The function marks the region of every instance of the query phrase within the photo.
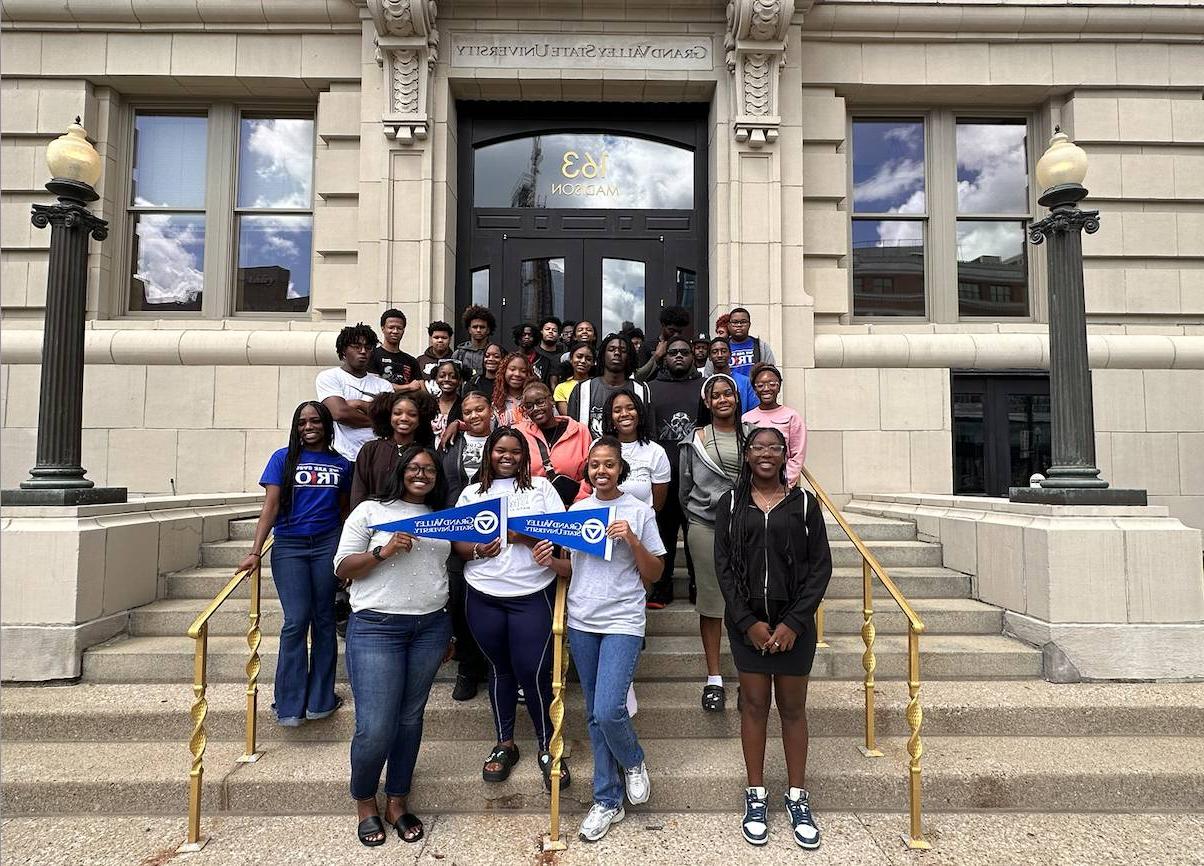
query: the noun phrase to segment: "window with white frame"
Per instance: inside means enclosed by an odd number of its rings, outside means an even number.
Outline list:
[[[852,315],[858,318],[892,317],[936,321],[1025,318],[1033,315],[1025,229],[1032,216],[1029,187],[1028,120],[1023,117],[982,117],[937,110],[920,116],[890,115],[855,116],[851,123]]]
[[[134,115],[128,222],[130,248],[127,310],[134,315],[182,313],[217,318],[237,314],[300,314],[309,310],[312,266],[314,120],[312,113],[247,111],[229,103],[194,110],[137,110]]]

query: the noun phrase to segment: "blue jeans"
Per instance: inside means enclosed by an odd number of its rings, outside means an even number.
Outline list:
[[[356,725],[351,746],[351,796],[356,799],[374,798],[387,760],[385,791],[387,796],[408,796],[423,732],[423,716],[429,693],[451,637],[451,619],[446,609],[420,615],[388,614],[368,609],[351,613],[346,636],[346,660],[355,702]]]
[[[579,675],[585,699],[588,727],[594,759],[594,801],[609,808],[614,808],[622,804],[625,788],[621,770],[635,768],[643,762],[644,755],[626,707],[626,700],[644,640],[634,635],[593,633],[568,628],[568,638],[573,661]]]
[[[305,718],[307,713],[326,713],[334,709],[336,702],[334,687],[337,657],[334,605],[336,585],[333,560],[341,532],[336,529],[318,536],[276,537],[271,552],[272,573],[284,614],[275,678],[275,706],[278,719]],[[312,629],[311,647],[307,651],[306,640]]]

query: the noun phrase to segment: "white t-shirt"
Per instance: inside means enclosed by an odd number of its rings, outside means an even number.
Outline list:
[[[567,608],[569,626],[578,630],[603,634],[644,635],[646,618],[645,608],[646,596],[630,546],[625,541],[614,541],[611,561],[575,551],[571,552],[572,576],[569,586]],[[654,511],[628,492],[615,499],[602,501],[593,495],[573,504],[569,511],[606,507],[615,507],[615,520],[626,520],[645,548],[654,555],[661,556],[666,552],[658,531]]]
[[[517,597],[531,594],[546,588],[556,577],[553,569],[536,564],[530,548],[522,544],[507,543],[497,557],[465,561],[464,578],[472,588],[484,594],[496,597]],[[512,516],[525,516],[547,513],[563,513],[565,509],[559,495],[545,477],[533,477],[533,488],[516,491],[514,478],[495,479],[487,492],[478,494],[479,484],[469,483],[458,499],[457,506],[469,504],[487,499],[505,497],[507,501],[507,513]]]
[[[358,378],[340,368],[330,368],[319,373],[314,382],[319,403],[332,396],[338,396],[348,400],[372,400],[375,395],[393,391],[392,385],[385,379],[373,373],[366,373],[364,377]],[[355,428],[335,422],[334,449],[351,461],[355,461],[361,447],[376,436],[371,427]]]
[[[649,506],[653,506],[652,484],[669,483],[671,479],[671,465],[663,447],[655,442],[640,443],[638,442],[622,443],[622,455],[631,468],[628,477],[620,486],[620,490],[633,496]]]
[[[358,611],[367,609],[390,614],[420,615],[438,610],[447,604],[449,591],[446,565],[451,542],[417,537],[410,552],[402,551],[374,566],[368,574],[352,581],[349,590],[352,609]],[[382,502],[369,499],[362,502],[350,513],[344,525],[334,560],[335,569],[349,554],[366,552],[388,543],[393,533],[370,529],[371,526],[431,513],[430,507],[403,501]]]

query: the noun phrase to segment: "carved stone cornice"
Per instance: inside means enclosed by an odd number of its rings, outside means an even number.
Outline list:
[[[432,71],[438,59],[439,34],[436,28],[437,7],[434,0],[366,0],[376,31],[376,60],[384,69],[386,102],[382,116],[382,122],[387,135],[405,144],[426,139],[429,133],[429,93]]]
[[[733,132],[736,141],[757,148],[777,140],[780,125],[779,94],[780,68],[784,62],[789,27],[794,9],[794,0],[730,0],[727,7],[727,28],[725,36],[726,59],[729,71],[733,76]]]

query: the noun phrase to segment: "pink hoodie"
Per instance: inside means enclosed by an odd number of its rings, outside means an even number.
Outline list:
[[[773,427],[781,431],[785,437],[787,445],[786,475],[788,485],[794,485],[799,477],[805,461],[806,445],[806,427],[799,413],[787,406],[780,406],[768,411],[758,407],[743,414],[742,420],[754,427]]]

